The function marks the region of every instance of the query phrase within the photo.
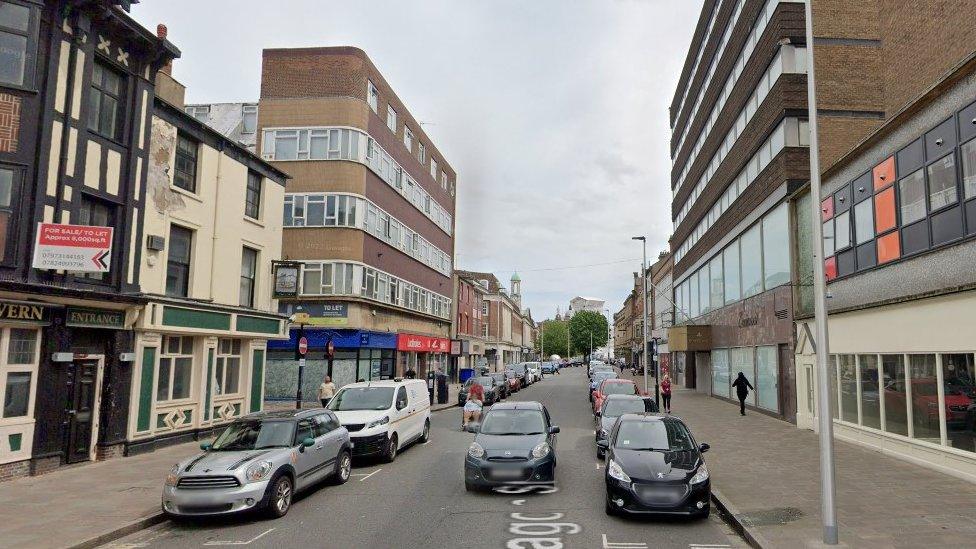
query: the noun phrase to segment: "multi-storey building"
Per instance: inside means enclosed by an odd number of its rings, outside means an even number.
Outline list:
[[[459,369],[476,368],[485,364],[485,349],[487,338],[485,334],[484,321],[486,306],[485,296],[490,291],[480,280],[467,276],[462,276],[456,271],[453,276],[454,282],[454,318],[451,335],[452,339],[460,341],[459,354],[453,369],[448,373],[452,380],[457,380]]]
[[[257,127],[260,156],[292,176],[285,198],[282,255],[289,262],[276,267],[276,291],[282,313],[306,312],[311,318],[304,332],[310,347],[305,395],[314,395],[314,389],[327,372],[340,385],[359,379],[386,379],[412,371],[421,376],[436,368],[446,369],[452,311],[452,262],[454,247],[456,173],[363,51],[349,47],[270,49],[264,51]],[[277,396],[287,396],[295,385],[294,349],[298,336],[298,327],[291,330],[292,341],[271,345],[269,353],[269,389]]]
[[[502,371],[506,365],[526,360],[535,346],[535,325],[529,311],[521,309],[521,280],[517,273],[511,277],[511,294],[507,291],[493,274],[485,272],[457,271],[459,277],[475,280],[488,290],[483,297],[482,322],[483,337],[487,340],[485,347],[485,355],[486,365],[494,371]]]
[[[251,152],[256,152],[258,103],[250,102],[233,103],[187,104],[183,106],[184,111],[199,121],[213,128],[225,136],[244,146]]]
[[[723,399],[732,396],[730,381],[742,371],[756,388],[747,405],[795,422],[796,390],[793,372],[794,339],[793,318],[806,312],[809,302],[796,266],[808,252],[797,253],[793,227],[800,226],[809,207],[801,193],[809,174],[804,3],[778,0],[719,0],[705,2],[670,109],[674,233],[672,239],[674,294],[677,326],[669,332],[669,350],[685,372],[696,371],[694,384]],[[876,65],[878,2],[849,2],[842,0],[814,0],[815,13],[819,13],[817,50],[818,80],[826,84],[820,93],[821,165],[829,165],[879,124],[885,109],[877,94],[878,83],[862,67]]]
[[[624,359],[627,364],[633,364],[633,358],[632,348],[633,344],[633,304],[634,296],[632,291],[625,299],[622,308],[614,314],[614,332],[615,356]]]
[[[971,480],[976,480],[976,371],[974,364],[976,325],[972,313],[976,305],[976,79],[976,6],[971,2],[876,2],[857,3],[866,12],[855,23],[867,31],[861,55],[850,59],[849,73],[857,74],[856,87],[883,112],[883,120],[850,151],[824,166],[819,219],[807,214],[797,235],[803,247],[811,247],[809,225],[823,222],[829,317],[830,390],[835,436]],[[812,319],[802,318],[796,328],[797,423],[811,429],[815,424],[815,367]],[[830,97],[842,83],[821,77],[821,66],[829,61],[817,57],[817,94]],[[814,3],[814,31],[819,43],[834,15]],[[800,256],[802,280],[812,280],[812,258]],[[820,140],[830,142],[827,127]]]
[[[145,180],[156,69],[180,53],[173,45],[137,24],[128,14],[129,1],[5,1],[0,2],[0,177],[0,467],[0,479],[45,471],[67,464],[115,455],[126,439],[134,350],[132,325],[146,301],[139,293],[138,261],[143,252],[140,213],[146,205]]]

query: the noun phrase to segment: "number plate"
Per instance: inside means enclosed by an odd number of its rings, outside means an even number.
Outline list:
[[[521,469],[493,469],[492,472],[492,476],[498,478],[517,478],[522,476],[523,472]]]

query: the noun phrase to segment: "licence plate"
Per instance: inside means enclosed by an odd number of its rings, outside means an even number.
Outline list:
[[[492,471],[492,477],[503,478],[517,478],[522,476],[523,472],[519,469],[496,469]]]

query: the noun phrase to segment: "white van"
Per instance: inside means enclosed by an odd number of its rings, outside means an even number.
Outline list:
[[[349,431],[352,456],[381,455],[386,462],[393,462],[399,449],[415,441],[428,442],[430,433],[430,415],[431,409],[426,381],[417,379],[396,379],[392,380],[352,383],[341,388],[328,404],[328,408],[334,412],[342,425]]]

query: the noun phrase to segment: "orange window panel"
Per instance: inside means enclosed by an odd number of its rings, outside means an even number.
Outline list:
[[[822,222],[825,222],[834,216],[834,204],[833,195],[823,200],[821,204]]]
[[[825,259],[825,277],[828,281],[833,279],[837,277],[837,269],[836,256]]]
[[[875,199],[875,217],[876,233],[880,234],[896,227],[896,211],[894,187],[890,187],[876,194]]]
[[[893,155],[872,169],[873,178],[873,185],[875,190],[879,190],[893,183],[895,179],[895,162]]]
[[[900,257],[900,243],[898,230],[877,238],[878,263],[881,264],[892,261]]]

